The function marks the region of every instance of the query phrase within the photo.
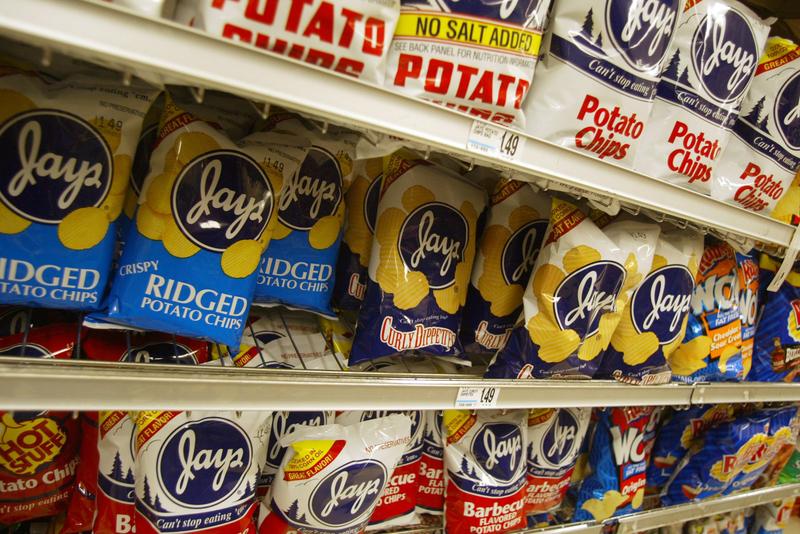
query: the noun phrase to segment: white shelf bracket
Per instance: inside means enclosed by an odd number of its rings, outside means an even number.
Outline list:
[[[781,286],[786,279],[794,263],[798,259],[798,255],[800,252],[800,226],[796,227],[792,238],[787,249],[782,263],[768,287],[767,290],[771,292],[776,292]]]

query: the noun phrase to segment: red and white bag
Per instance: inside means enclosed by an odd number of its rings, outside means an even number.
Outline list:
[[[271,415],[263,412],[247,412],[239,413],[219,411],[205,412],[142,411],[135,416],[136,431],[134,445],[136,452],[136,471],[135,475],[136,497],[135,528],[138,534],[193,532],[200,530],[207,533],[229,533],[254,532],[253,516],[256,504],[255,488],[261,460],[264,456]]]
[[[770,213],[787,190],[800,166],[800,61],[800,46],[786,39],[773,37],[768,40],[765,52],[760,59],[752,84],[742,105],[741,115],[733,127],[733,134],[726,149],[714,169],[711,191],[712,197],[765,215]]]
[[[754,13],[736,0],[688,0],[672,46],[667,53],[668,60],[657,89],[657,97],[648,121],[649,125],[640,143],[648,149],[638,153],[634,163],[635,169],[650,176],[706,194],[710,193],[712,172],[730,138],[730,130],[736,121],[742,101],[748,90],[769,32],[769,26]]]
[[[337,424],[350,425],[385,417],[394,414],[406,416],[411,420],[410,440],[403,454],[391,473],[389,480],[371,516],[366,530],[370,531],[399,526],[414,525],[420,521],[416,513],[416,504],[419,482],[420,461],[422,456],[424,429],[424,411],[346,411],[337,415],[336,420]]]
[[[497,410],[445,410],[443,417],[443,432],[445,436],[446,495],[445,512],[445,526],[447,534],[467,534],[475,532],[507,532],[525,527],[526,471],[525,446],[527,442],[527,410],[517,410],[505,412]]]
[[[424,416],[424,430],[422,456],[420,461],[418,489],[416,505],[418,513],[437,515],[443,514],[444,508],[444,445],[442,433],[442,411],[425,411]]]
[[[651,109],[665,55],[680,19],[681,0],[564,0],[555,2],[548,31],[543,42],[543,52],[530,93],[524,107],[528,133],[566,147],[577,149],[582,153],[629,167],[633,164],[638,148],[644,146],[642,134],[653,125],[646,121]]]
[[[283,534],[297,531],[358,533],[365,529],[392,474],[395,466],[406,450],[410,440],[412,422],[408,416],[395,414],[350,425],[335,424],[318,427],[300,427],[281,441],[287,452],[273,483],[269,497],[261,503],[259,534]]]
[[[382,84],[387,52],[396,27],[401,0],[306,0],[301,2],[250,0],[180,0],[175,13],[175,21],[204,30],[210,34],[244,43],[317,66],[329,69],[376,84]]]
[[[127,534],[134,531],[135,501],[135,454],[134,447],[136,431],[136,425],[126,412],[118,411],[104,411],[99,413],[99,426],[98,445],[99,457],[97,475],[97,484],[98,490],[96,504],[97,511],[94,525],[93,534]]]

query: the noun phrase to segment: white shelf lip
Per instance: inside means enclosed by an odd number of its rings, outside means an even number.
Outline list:
[[[476,155],[465,148],[474,118],[371,86],[350,78],[235,43],[218,39],[167,21],[144,18],[127,11],[98,3],[72,0],[0,0],[0,32],[5,36],[99,62],[124,71],[154,73],[174,82],[228,91],[250,99],[282,105],[351,126],[390,134],[481,162],[519,172],[518,178],[532,180],[537,176],[596,193],[614,196],[626,202],[715,229],[783,247],[789,244],[794,230],[792,226],[708,198],[698,194],[530,137],[516,163]]]
[[[403,409],[453,409],[460,387],[498,387],[496,408],[511,409],[562,407],[660,405],[680,406],[706,402],[800,401],[800,384],[760,384],[756,383],[695,385],[671,384],[656,386],[632,386],[609,381],[491,380],[461,375],[424,375],[326,371],[246,369],[198,366],[164,365],[5,357],[0,357],[0,410],[41,410],[45,409],[82,410],[118,409],[229,410]],[[704,388],[703,398],[698,400],[698,388]],[[747,397],[736,392],[752,391]]]

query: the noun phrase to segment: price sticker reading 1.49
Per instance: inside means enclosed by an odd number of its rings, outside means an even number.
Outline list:
[[[515,132],[506,129],[502,127],[475,120],[472,125],[467,143],[467,149],[484,155],[509,160],[515,160],[519,158],[524,146],[525,137]]]
[[[460,387],[455,404],[455,408],[465,408],[469,409],[488,408],[494,408],[497,404],[500,391],[500,387]]]

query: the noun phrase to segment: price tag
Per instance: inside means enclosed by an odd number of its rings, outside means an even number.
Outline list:
[[[499,397],[500,387],[460,387],[458,393],[455,403],[456,408],[478,409],[479,408],[495,408]]]
[[[472,125],[467,143],[467,149],[484,155],[511,161],[518,159],[523,150],[525,137],[520,134],[502,127],[475,120]]]

